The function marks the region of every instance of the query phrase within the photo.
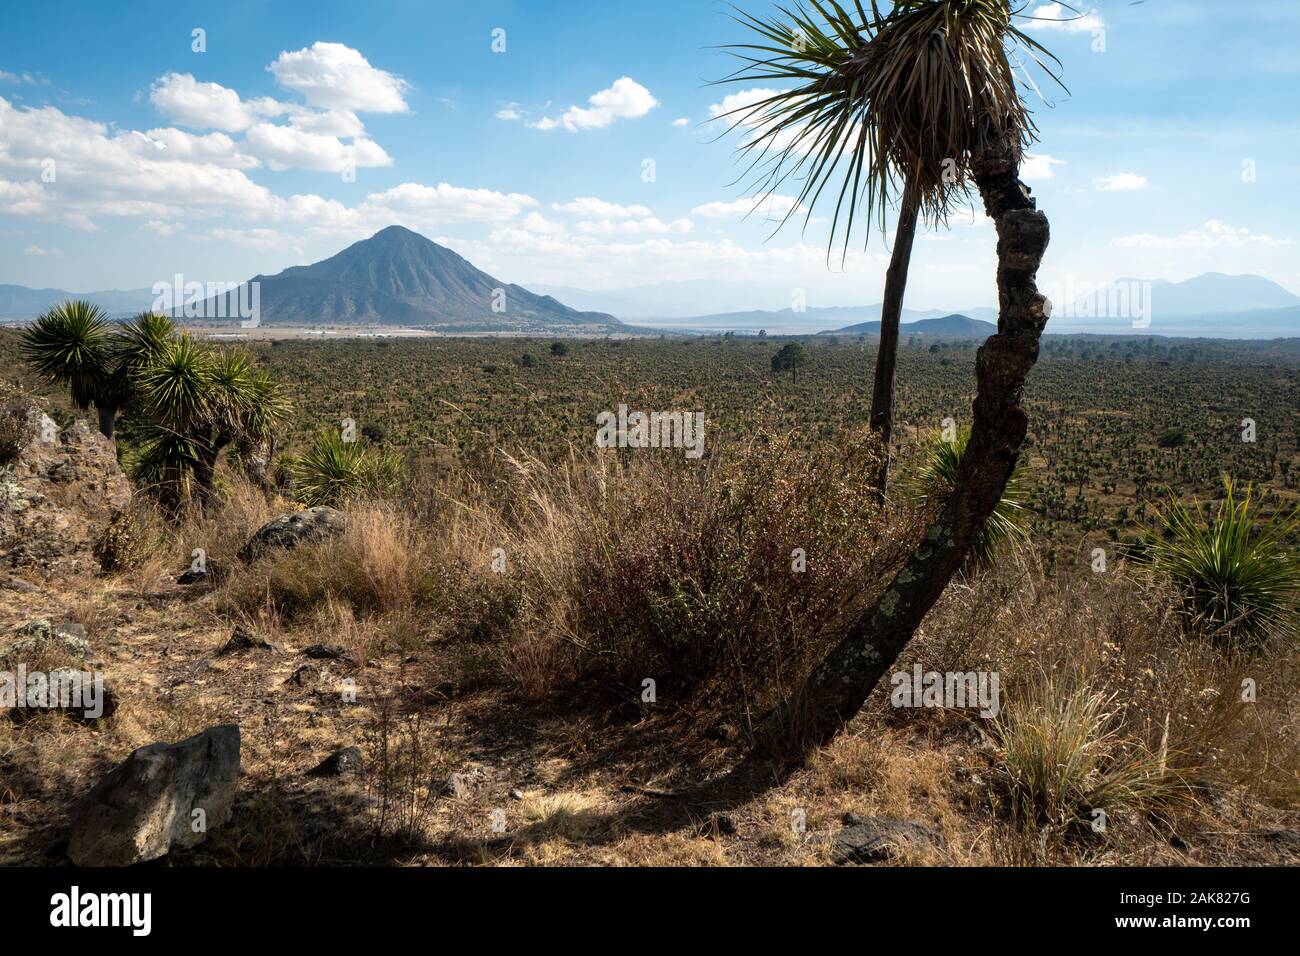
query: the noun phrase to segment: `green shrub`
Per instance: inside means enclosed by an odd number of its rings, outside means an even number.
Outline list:
[[[1190,508],[1172,498],[1158,514],[1159,530],[1151,530],[1133,554],[1136,560],[1172,583],[1181,593],[1188,628],[1211,638],[1256,643],[1276,634],[1294,639],[1300,632],[1300,613],[1296,610],[1300,591],[1300,557],[1291,541],[1300,528],[1300,509],[1265,517],[1251,486],[1239,500],[1232,482],[1225,478],[1225,496],[1213,516],[1206,517],[1199,502]]]
[[[293,459],[288,466],[293,479],[296,499],[309,506],[336,505],[361,496],[390,494],[398,489],[403,479],[403,466],[399,457],[356,442],[345,442],[337,431],[319,432],[312,447],[304,454]]]
[[[968,560],[973,565],[986,565],[1003,549],[1020,545],[1029,539],[1028,484],[1028,469],[1026,456],[1022,453],[999,502],[972,547]],[[959,466],[970,436],[969,426],[958,431],[955,440],[949,441],[937,434],[931,437],[924,448],[922,461],[915,471],[903,482],[905,492],[922,508],[938,509],[955,486]]]

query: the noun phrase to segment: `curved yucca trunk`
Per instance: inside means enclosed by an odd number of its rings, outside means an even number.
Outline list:
[[[890,461],[890,444],[892,439],[894,384],[902,307],[919,212],[919,194],[914,184],[909,182],[902,197],[893,250],[885,281],[877,359],[875,371],[870,426],[877,432],[881,442],[880,463],[875,479],[875,492],[882,505],[886,499]]]
[[[1019,144],[1010,142],[976,157],[971,167],[986,210],[998,229],[999,330],[979,348],[973,426],[952,492],[916,550],[874,604],[864,612],[828,657],[810,674],[798,692],[764,719],[759,729],[760,741],[775,749],[782,739],[796,739],[804,749],[829,741],[861,707],[866,698],[891,667],[966,556],[997,505],[1014,470],[1027,429],[1027,418],[1021,404],[1024,382],[1038,355],[1039,340],[1051,306],[1038,291],[1034,279],[1049,240],[1049,224],[1018,177]]]

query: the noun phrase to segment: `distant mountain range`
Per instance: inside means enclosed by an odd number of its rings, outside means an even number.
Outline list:
[[[557,334],[605,334],[628,329],[609,313],[577,311],[552,298],[490,276],[457,254],[404,227],[391,226],[329,258],[311,265],[290,267],[275,275],[257,275],[248,282],[259,282],[260,322],[266,325],[339,326],[374,324],[426,328],[447,333],[502,332]],[[0,317],[31,318],[68,298],[88,298],[113,316],[128,315],[150,308],[156,298],[151,290],[80,294],[51,289],[33,290],[18,286],[0,286]],[[202,303],[201,316],[238,316],[239,291]],[[245,290],[241,301],[250,301]]]
[[[658,283],[609,293],[535,284],[531,290],[495,279],[453,252],[403,227],[391,226],[321,262],[259,277],[262,322],[285,325],[345,325],[376,324],[428,328],[448,333],[489,332],[597,334],[661,331],[683,332],[764,331],[772,335],[801,335],[821,333],[877,334],[881,305],[768,310],[753,305],[789,300],[790,288],[777,284],[723,279]],[[1230,338],[1300,337],[1300,296],[1261,276],[1206,273],[1184,281],[1121,279],[1089,296],[1072,289],[1052,292],[1054,311],[1047,333],[1144,334]],[[0,319],[30,319],[67,298],[88,298],[117,318],[150,308],[156,296],[148,289],[83,293],[0,284]],[[902,322],[913,333],[950,336],[986,335],[985,324],[996,323],[996,309],[979,306],[956,311],[903,309]],[[1120,314],[1102,305],[1114,288],[1142,289],[1142,315]],[[967,325],[945,324],[956,318]],[[615,315],[638,326],[624,325]]]
[[[986,338],[998,331],[995,323],[971,318],[961,314],[952,314],[939,318],[923,319],[907,322],[900,322],[900,336],[917,335],[954,338]],[[824,336],[843,335],[879,335],[881,324],[879,320],[861,323],[836,330],[823,331],[817,334]]]
[[[17,285],[0,284],[0,318],[9,319],[34,318],[59,303],[73,298],[89,300],[114,317],[133,315],[150,307],[155,297],[150,289],[96,291],[84,293],[74,293],[59,289],[34,289]]]

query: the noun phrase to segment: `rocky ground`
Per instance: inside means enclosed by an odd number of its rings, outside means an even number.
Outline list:
[[[104,539],[110,507],[125,507],[130,494],[109,443],[79,423],[52,444],[31,443],[7,472],[0,518],[0,656],[15,641],[35,637],[44,642],[32,659],[101,669],[118,705],[112,714],[88,723],[54,713],[0,721],[0,863],[297,864],[1014,864],[1018,863],[1273,864],[1300,862],[1300,817],[1236,790],[1215,793],[1173,820],[1116,820],[1105,838],[1086,832],[1049,835],[1006,825],[994,793],[990,739],[963,714],[941,711],[906,720],[884,707],[870,706],[835,743],[789,777],[746,764],[732,728],[685,736],[670,708],[633,702],[613,712],[580,700],[528,702],[480,676],[462,648],[444,640],[377,648],[330,628],[235,619],[223,606],[215,576],[156,563],[122,573],[99,574],[95,545]],[[334,517],[324,513],[282,520],[251,549],[284,547],[301,534],[329,534]],[[193,810],[208,818],[196,830]]]

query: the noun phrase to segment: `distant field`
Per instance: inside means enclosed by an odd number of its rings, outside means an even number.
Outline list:
[[[384,444],[426,456],[470,453],[498,447],[550,457],[594,446],[597,414],[626,403],[631,409],[703,411],[708,449],[743,440],[760,424],[797,429],[811,441],[834,441],[838,432],[868,417],[875,340],[806,340],[812,360],[794,382],[769,370],[776,341],[712,337],[695,339],[567,340],[568,355],[554,356],[549,339],[479,337],[366,339],[314,336],[242,343],[289,388],[296,409],[281,448],[298,449],[316,431],[350,417]],[[1149,515],[1149,504],[1173,489],[1182,497],[1214,498],[1223,473],[1267,487],[1274,505],[1300,498],[1300,341],[1237,343],[1192,340],[1060,337],[1047,339],[1028,387],[1030,426],[1029,450],[1039,533],[1072,553],[1085,535],[1112,538]],[[941,428],[945,418],[969,421],[976,343],[904,341],[898,369],[898,435],[904,447]],[[30,380],[16,361],[15,332],[0,330],[0,375]],[[1244,419],[1255,422],[1255,442],[1242,441]]]

